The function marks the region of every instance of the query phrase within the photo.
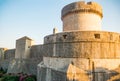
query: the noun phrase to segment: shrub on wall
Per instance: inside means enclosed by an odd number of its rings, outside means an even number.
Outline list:
[[[29,75],[21,73],[16,74],[12,74],[10,73],[8,74],[4,74],[0,77],[0,81],[36,81],[36,76],[34,75]]]
[[[32,77],[28,77],[23,80],[25,81],[37,81]]]
[[[16,76],[7,75],[3,76],[3,81],[19,81],[19,76]]]

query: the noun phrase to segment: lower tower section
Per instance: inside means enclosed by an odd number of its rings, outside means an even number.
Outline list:
[[[42,61],[38,66],[38,81],[112,81],[113,80],[117,81],[117,78],[115,77],[118,77],[120,73],[119,71],[120,59],[120,38],[120,34],[111,32],[93,31],[77,31],[75,32],[66,32],[50,35],[45,37],[44,40],[44,44],[43,46],[45,50],[46,48],[45,54],[46,54],[43,59],[43,63]]]

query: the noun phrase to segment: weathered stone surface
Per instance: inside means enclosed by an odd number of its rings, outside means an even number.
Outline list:
[[[39,56],[39,52],[36,54],[32,51],[30,51],[30,49],[32,50],[31,48],[31,46],[33,42],[30,38],[26,37],[25,37],[18,39],[16,42],[16,50],[11,50],[5,51],[6,58],[4,59],[10,59],[8,65],[9,63],[8,67],[8,71],[6,72],[11,73],[20,73],[35,74],[36,76],[37,72],[37,64],[42,61],[42,57],[37,57]],[[31,54],[32,55],[30,58],[30,52],[32,53],[33,52],[34,55]],[[35,58],[36,57],[38,58]]]
[[[4,54],[4,59],[11,59],[15,58],[15,49],[8,49],[10,50],[6,50]]]
[[[39,74],[38,75],[37,78],[38,76],[38,81],[56,81],[56,80],[59,81],[57,80],[64,81],[71,81],[75,80],[80,81],[90,81],[94,79],[96,81],[106,81],[112,79],[114,78],[112,77],[118,77],[118,76],[120,73],[119,67],[120,63],[120,59],[90,59],[74,58],[62,58],[48,57],[44,57],[44,58],[43,62],[38,65],[38,70]],[[44,73],[41,72],[39,71],[44,71],[40,69],[45,68],[46,68],[46,72],[45,70]],[[41,77],[41,76],[43,74],[43,75],[45,74],[46,77]],[[42,80],[40,79],[41,78],[42,78]],[[94,62],[94,66],[93,64]],[[42,73],[42,74],[41,74],[39,73]],[[49,80],[48,79],[49,77]]]
[[[4,54],[7,49],[8,48],[0,48],[0,61],[3,60],[4,60]]]
[[[115,80],[120,81],[120,34],[112,32],[101,31],[97,31],[101,29],[101,25],[102,11],[101,6],[93,2],[86,3],[84,2],[77,2],[79,3],[74,3],[70,4],[63,9],[62,13],[63,27],[63,31],[65,32],[60,33],[56,33],[55,28],[53,34],[45,37],[44,40],[44,44],[42,45],[36,45],[32,46],[32,41],[30,38],[26,37],[21,38],[16,41],[16,50],[14,49],[10,50],[6,50],[4,53],[4,60],[0,61],[0,66],[4,69],[8,69],[8,73],[21,73],[33,74],[37,75],[37,80],[40,81],[113,81]],[[0,52],[0,55],[3,55],[3,52]]]
[[[85,9],[86,11],[83,11],[83,12],[87,12],[88,9],[92,9],[92,10],[95,10],[100,13],[102,14],[102,8],[101,5],[99,5],[98,3],[95,2],[88,2],[87,3],[85,1],[73,2],[73,3],[67,5],[62,9],[62,16],[66,15],[67,14],[73,11],[78,11],[78,10],[82,10]],[[95,12],[93,12],[94,14]],[[82,11],[81,11],[82,12]]]
[[[43,64],[41,62],[38,66],[38,72],[39,70],[38,74],[37,78],[38,76],[38,81],[67,81],[78,80],[76,81],[80,80],[78,81],[82,80],[85,81],[89,81],[88,78],[88,77],[85,72],[85,71],[79,69],[75,66],[71,64],[67,64],[67,66],[65,67],[60,68],[63,69],[63,70],[51,68],[49,67],[47,67]],[[43,76],[44,75],[46,76]]]
[[[37,75],[37,65],[42,61],[39,59],[34,59],[36,58],[32,59],[12,59],[9,64],[7,73],[24,73]]]
[[[119,39],[120,34],[118,33],[113,32],[101,31],[76,31],[72,32],[68,31],[70,32],[64,32],[55,34],[49,35],[44,38],[44,44],[58,43],[65,42],[71,42],[69,43],[74,42],[80,42],[85,41],[88,42],[86,41],[95,42],[111,42],[115,43],[113,42],[119,43],[120,41],[120,37]]]
[[[37,74],[37,64],[39,64],[43,59],[43,66],[45,67],[38,66],[38,81],[56,81],[57,79],[61,81],[66,81],[67,78],[66,73],[68,68],[70,64],[74,64],[76,67],[85,71],[89,74],[89,72],[92,74],[87,77],[94,75],[90,72],[94,70],[93,69],[92,62],[94,62],[94,68],[95,73],[94,76],[96,77],[95,80],[96,81],[100,81],[104,79],[104,81],[105,81],[113,74],[108,74],[105,70],[105,73],[100,73],[104,71],[104,67],[108,69],[108,72],[115,69],[120,66],[119,57],[119,39],[119,34],[110,32],[99,32],[95,31],[91,32],[87,31],[78,31],[76,32],[65,32],[52,35],[45,37],[45,41],[43,45],[37,45],[31,46],[30,51],[30,59],[22,59],[23,63],[19,60],[15,60],[15,62],[9,61],[11,60],[7,61],[7,60],[1,63],[1,66],[7,69],[8,69],[8,73],[15,73],[24,72],[28,74]],[[5,57],[6,59],[15,57],[15,49],[11,50],[9,50],[5,51]],[[73,74],[74,73],[70,73],[69,76],[72,76]],[[100,68],[101,68],[102,66],[103,70],[97,69]],[[80,74],[81,77],[81,73],[78,74],[78,78]],[[79,81],[79,77],[77,80]],[[71,81],[71,78],[70,80],[67,81]],[[9,54],[9,55],[6,54],[10,53]],[[45,56],[47,56],[47,57],[43,57]],[[19,66],[20,64],[20,68]]]
[[[7,73],[28,73],[28,68],[27,70],[26,62],[24,60],[18,59],[14,59],[10,61]]]
[[[117,55],[114,55],[118,58],[120,58],[120,44],[118,43],[116,43],[115,46],[115,51],[116,49],[115,54]]]
[[[65,32],[57,34],[51,35],[45,37],[43,48],[47,50],[43,53],[47,56],[64,57],[72,57],[89,58],[101,58],[103,59],[108,58],[110,59],[115,58],[119,58],[120,49],[119,48],[120,41],[119,41],[120,39],[119,38],[120,34],[116,33],[109,32],[95,31],[79,31],[75,32]]]
[[[15,58],[19,59],[23,59],[21,58],[26,59],[30,58],[30,48],[33,44],[33,40],[25,36],[26,37],[19,38],[21,39],[16,40],[16,45]]]
[[[102,7],[98,4],[94,2],[89,2],[87,3],[83,2],[79,1],[81,2],[76,2],[69,4],[62,9],[62,15],[63,27],[63,31],[76,31],[81,30],[79,31],[84,31],[89,30],[87,31],[96,30],[98,31],[101,30],[101,19],[103,16],[102,11]]]
[[[11,60],[9,59],[5,59],[7,60],[0,61],[0,67],[4,69],[4,70],[8,70],[8,67]]]
[[[39,64],[38,63],[37,72],[37,81],[46,81],[46,72],[47,68],[43,66],[41,65],[43,65],[42,62]]]
[[[6,70],[9,70],[6,72],[11,73],[18,73],[23,72],[24,73],[37,75],[37,66],[43,59],[43,51],[42,47],[44,46],[40,45],[35,45],[37,46],[32,46],[30,49],[30,59],[15,59],[15,49],[11,49],[5,50],[3,60],[1,59],[0,63],[0,67],[1,67]]]
[[[33,45],[32,47],[31,45],[30,54],[30,58],[42,58],[44,55],[44,51],[46,50],[43,49],[43,45]]]
[[[94,62],[94,67],[97,68],[99,67],[106,68],[109,70],[113,70],[119,67],[120,63],[120,59],[91,59],[77,58],[59,58],[55,57],[57,58],[53,57],[44,57],[44,60],[43,61],[45,66],[51,68],[52,68],[59,71],[60,69],[60,71],[64,71],[65,69],[64,70],[60,68],[63,68],[67,66],[71,63],[72,63],[79,68],[83,69],[84,70],[89,70],[90,69],[91,71],[92,67],[92,62]]]
[[[51,70],[51,80],[49,81],[66,81],[67,80],[66,73],[55,70]]]

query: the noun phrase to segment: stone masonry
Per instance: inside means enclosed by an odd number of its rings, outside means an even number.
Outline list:
[[[101,20],[103,16],[102,11],[102,7],[98,4],[94,2],[89,2],[87,3],[83,1],[79,2],[75,2],[67,5],[62,9],[62,16],[61,14],[62,18],[61,16],[63,23],[63,31],[75,31],[73,30],[79,31],[77,30],[84,31],[93,31],[97,30],[97,31],[101,30]]]
[[[7,69],[8,73],[19,73],[21,72],[29,74],[33,74],[37,75],[37,81],[120,81],[120,34],[115,32],[103,31],[101,29],[101,23],[103,15],[102,11],[102,7],[97,3],[93,2],[89,2],[79,1],[80,2],[76,2],[69,4],[62,9],[61,18],[63,22],[63,32],[59,33],[55,27],[53,30],[53,34],[44,37],[44,44],[40,45],[33,45],[32,43],[32,39],[26,36],[21,38],[16,41],[16,49],[8,49],[0,48],[0,67]]]
[[[120,72],[119,68],[120,64],[120,34],[118,33],[103,31],[101,29],[101,21],[103,16],[102,11],[102,7],[98,4],[94,2],[90,2],[86,3],[83,1],[79,1],[81,2],[77,2],[69,4],[62,9],[62,18],[61,16],[63,23],[63,32],[59,33],[52,34],[45,37],[44,40],[43,48],[46,49],[45,54],[43,58],[43,61],[38,65],[38,69],[37,80],[40,81],[119,81]]]

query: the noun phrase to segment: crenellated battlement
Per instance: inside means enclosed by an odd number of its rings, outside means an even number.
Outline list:
[[[102,7],[98,4],[95,2],[87,2],[87,3],[84,1],[79,1],[81,2],[76,2],[66,5],[62,10],[62,18],[68,15],[69,14],[74,13],[78,13],[82,12],[87,13],[94,13],[98,15],[102,18],[103,16],[102,11]]]

